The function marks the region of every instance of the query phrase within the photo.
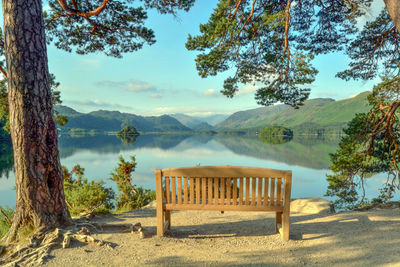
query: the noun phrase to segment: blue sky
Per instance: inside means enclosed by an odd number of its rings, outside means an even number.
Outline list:
[[[154,11],[149,12],[149,18],[146,25],[155,31],[157,43],[151,46],[145,45],[143,49],[131,54],[124,54],[122,59],[111,58],[100,54],[78,55],[59,50],[52,46],[48,47],[49,66],[50,72],[54,73],[61,84],[59,88],[64,104],[82,112],[87,112],[100,109],[115,110],[143,115],[155,115],[175,113],[182,113],[198,116],[220,113],[229,114],[241,110],[259,107],[254,100],[254,86],[248,85],[241,88],[239,95],[230,100],[219,93],[222,88],[223,80],[229,75],[229,71],[215,77],[201,78],[197,75],[194,60],[197,53],[185,50],[185,42],[189,33],[195,35],[198,31],[200,23],[205,23],[216,4],[216,0],[201,0],[196,3],[189,13],[181,12],[178,19],[168,15],[161,15]],[[336,73],[346,68],[347,60],[346,56],[342,54],[331,54],[317,57],[315,61],[315,66],[319,71],[316,81],[312,86],[311,98],[326,97],[337,99],[347,98],[372,88],[373,82],[352,81],[347,82],[334,77]]]

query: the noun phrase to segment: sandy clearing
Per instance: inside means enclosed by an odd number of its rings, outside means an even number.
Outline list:
[[[368,211],[353,211],[334,214],[313,214],[291,213],[291,240],[287,242],[281,240],[280,236],[274,233],[275,214],[270,212],[227,212],[223,213],[212,211],[176,211],[171,214],[172,227],[165,237],[160,238],[156,236],[156,210],[150,207],[117,215],[107,215],[96,217],[94,221],[105,223],[141,223],[150,236],[141,240],[138,234],[107,232],[95,234],[95,237],[112,243],[115,248],[101,247],[74,242],[69,249],[56,248],[52,251],[49,259],[43,266],[49,267],[70,266],[400,266],[400,209],[375,209]]]

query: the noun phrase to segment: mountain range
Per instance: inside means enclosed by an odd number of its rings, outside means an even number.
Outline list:
[[[202,117],[198,116],[191,116],[184,114],[180,113],[176,113],[174,114],[169,114],[169,116],[173,117],[189,128],[192,128],[201,124],[202,124],[204,128],[205,123],[206,123],[212,127],[217,124],[223,121],[230,116],[226,114],[216,114]]]
[[[143,116],[115,111],[100,110],[87,113],[81,113],[73,109],[66,106],[56,106],[56,110],[60,113],[67,116],[70,121],[62,128],[67,130],[76,128],[88,130],[107,131],[119,131],[123,126],[133,125],[139,132],[174,132],[209,131],[213,130],[218,131],[235,131],[243,129],[251,130],[253,132],[270,125],[276,125],[288,127],[294,130],[295,134],[315,133],[329,129],[339,131],[353,118],[356,113],[367,112],[369,109],[367,97],[371,92],[364,92],[354,97],[342,100],[336,101],[330,98],[319,98],[307,100],[299,109],[295,109],[289,106],[281,104],[267,107],[263,107],[237,112],[229,116],[219,114],[206,117],[196,117],[178,113],[174,114],[158,116]]]
[[[157,116],[148,116],[148,117],[116,111],[99,110],[88,113],[81,113],[71,108],[59,105],[55,107],[56,111],[68,117],[68,122],[62,129],[68,130],[69,129],[78,129],[102,131],[119,131],[125,126],[133,125],[139,132],[189,132],[193,130],[185,126],[173,117],[167,115]]]
[[[248,128],[261,128],[273,125],[283,126],[302,132],[306,129],[319,128],[333,128],[342,129],[353,118],[356,113],[367,112],[369,109],[367,98],[370,92],[364,92],[354,97],[338,101],[328,98],[319,98],[307,100],[298,110],[290,106],[281,104],[267,107],[263,107],[234,113],[222,122],[215,125],[215,130],[243,129]]]

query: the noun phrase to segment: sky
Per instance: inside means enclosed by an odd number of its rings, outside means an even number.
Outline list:
[[[49,69],[55,76],[60,85],[61,97],[64,104],[75,109],[80,112],[88,112],[101,109],[114,110],[148,116],[175,113],[183,113],[194,116],[203,116],[215,114],[231,114],[237,111],[259,107],[254,99],[255,86],[247,85],[241,87],[238,95],[232,99],[224,97],[220,92],[224,80],[233,71],[228,71],[211,77],[200,78],[197,73],[194,60],[197,53],[185,49],[185,44],[188,34],[196,35],[199,31],[199,25],[206,22],[216,4],[216,0],[201,0],[187,13],[182,11],[177,19],[170,15],[161,15],[154,11],[149,11],[146,26],[154,30],[157,42],[153,45],[146,45],[139,51],[123,55],[122,59],[114,58],[99,54],[79,55],[60,50],[51,45],[48,48]],[[372,88],[377,81],[353,81],[347,82],[335,77],[336,72],[345,70],[348,60],[344,54],[337,53],[315,57],[314,66],[320,71],[312,87],[310,98],[328,97],[338,100],[351,97]],[[372,14],[377,11],[383,0],[373,7]]]

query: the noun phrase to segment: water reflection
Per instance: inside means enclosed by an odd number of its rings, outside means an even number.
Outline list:
[[[61,159],[70,157],[83,150],[89,150],[93,152],[101,154],[118,153],[134,149],[147,148],[158,148],[164,150],[168,150],[176,147],[181,144],[180,149],[183,150],[186,148],[193,147],[199,148],[213,140],[224,145],[228,149],[234,153],[240,155],[250,156],[255,158],[268,160],[315,169],[327,169],[329,166],[329,153],[335,152],[339,139],[334,137],[333,138],[323,137],[295,137],[293,140],[281,142],[281,138],[277,138],[268,143],[262,141],[256,137],[219,136],[203,135],[140,135],[130,142],[125,142],[114,136],[108,135],[102,135],[78,137],[62,136],[59,141],[60,155]],[[13,159],[11,143],[3,140],[0,144],[0,177],[7,177],[13,169]],[[184,144],[180,143],[185,140]]]
[[[13,157],[11,141],[9,140],[0,140],[0,178],[2,177],[6,177],[8,178],[11,171],[13,171]]]
[[[133,143],[126,143],[114,136],[103,135],[79,137],[62,136],[59,141],[61,163],[69,169],[78,164],[85,168],[85,176],[90,180],[104,180],[108,186],[116,187],[114,183],[108,180],[113,169],[117,166],[119,155],[127,159],[135,154],[138,164],[134,176],[135,184],[154,189],[154,169],[159,168],[166,168],[183,166],[206,165],[232,165],[262,167],[278,169],[288,169],[293,170],[294,178],[292,196],[297,197],[324,196],[327,185],[325,176],[329,163],[329,153],[334,152],[339,139],[319,138],[295,138],[287,143],[269,144],[263,142],[256,137],[250,138],[242,136],[198,135],[149,135],[139,135]],[[1,178],[0,183],[0,205],[15,206],[15,185],[13,169],[12,150],[10,143],[1,142],[0,169]],[[3,179],[9,175],[10,179]]]
[[[101,135],[78,137],[62,136],[59,141],[60,157],[63,158],[69,157],[82,150],[89,150],[100,154],[117,153],[128,150],[146,147],[155,147],[167,150],[176,146],[190,135],[156,135],[146,134],[138,136],[133,142],[124,142],[115,136],[109,135]]]
[[[339,139],[335,137],[331,138],[324,137],[308,136],[295,137],[293,140],[283,143],[276,142],[275,144],[265,143],[256,138],[240,138],[228,136],[220,137],[215,137],[217,141],[225,145],[228,149],[237,154],[245,155],[257,158],[287,163],[287,164],[301,166],[314,169],[325,169],[329,168],[329,161],[330,163],[329,153],[332,153],[336,151]]]

